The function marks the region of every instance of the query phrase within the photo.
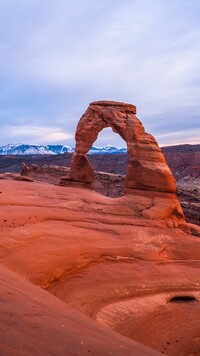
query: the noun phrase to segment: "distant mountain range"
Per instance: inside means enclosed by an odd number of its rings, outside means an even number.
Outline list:
[[[4,146],[0,146],[0,155],[57,155],[62,154],[67,152],[70,153],[74,152],[74,148],[68,147],[70,146],[60,145],[50,145],[18,144],[9,144]],[[92,149],[88,152],[91,154],[104,154],[111,153],[113,154],[124,153],[128,152],[126,148],[119,148],[108,145],[106,146],[100,147],[92,147]]]

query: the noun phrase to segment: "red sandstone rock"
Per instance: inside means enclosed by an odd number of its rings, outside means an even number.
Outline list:
[[[174,181],[161,152],[154,138],[145,132],[141,123],[135,116],[136,108],[128,104],[104,101],[92,103],[79,123],[76,134],[77,145],[70,172],[71,177],[64,177],[70,187],[53,186],[47,183],[52,179],[46,169],[36,166],[23,166],[21,180],[31,177],[38,177],[46,183],[33,183],[1,180],[1,209],[0,228],[1,232],[0,251],[1,270],[0,313],[0,347],[3,355],[18,354],[43,355],[47,354],[72,355],[84,355],[90,352],[94,355],[156,355],[159,351],[170,356],[179,355],[184,356],[198,353],[200,345],[199,322],[200,309],[199,238],[188,234],[191,229],[186,223],[179,203],[174,193],[175,187]],[[91,190],[73,186],[73,184],[92,187],[94,172],[85,155],[101,129],[110,125],[127,143],[129,158],[126,182],[125,196],[113,199],[101,195]],[[197,227],[191,225],[192,231],[196,236],[199,232]],[[47,291],[42,291],[39,287],[46,289],[57,297],[50,296]],[[125,338],[109,329],[129,337]],[[178,299],[182,304],[173,301]],[[142,345],[150,346],[153,350]]]
[[[47,292],[27,281],[15,273],[6,268],[1,266],[0,275],[1,280],[0,299],[0,354],[5,356],[18,355],[42,356],[47,355],[57,355],[61,356],[72,355],[114,355],[119,356],[123,355],[128,356],[133,353],[139,356],[153,356],[159,355],[159,353],[134,341],[103,327],[91,319],[67,305]]]
[[[191,233],[196,236],[200,237],[200,226],[193,224],[188,224],[189,228],[191,229]]]
[[[32,178],[27,176],[17,175],[15,178],[15,180],[22,181],[33,182],[33,179]]]
[[[151,202],[151,206],[148,205],[143,209],[142,216],[149,219],[173,219],[171,221],[184,220],[184,216],[182,210],[175,194],[176,187],[174,178],[167,165],[164,157],[153,136],[145,132],[144,128],[141,123],[135,115],[136,111],[135,106],[117,102],[100,101],[91,103],[78,123],[75,137],[76,141],[76,152],[72,159],[69,179],[72,181],[86,183],[92,183],[94,179],[94,172],[87,158],[86,154],[92,146],[96,139],[100,131],[106,127],[110,127],[124,139],[127,144],[129,157],[125,182],[125,194],[133,194],[133,201],[139,196],[149,196]],[[168,224],[175,225],[173,223],[168,220]]]
[[[141,191],[135,195],[131,194],[115,199],[108,198],[95,192],[79,188],[55,186],[45,183],[1,180],[0,187],[2,192],[0,200],[1,213],[0,226],[1,239],[0,244],[1,279],[0,304],[0,347],[3,355],[20,354],[22,346],[24,353],[32,355],[44,355],[46,351],[59,355],[74,354],[87,354],[89,349],[92,354],[137,355],[154,354],[154,352],[136,344],[134,340],[172,356],[198,353],[200,345],[199,323],[200,287],[199,259],[200,259],[199,238],[185,233],[175,226],[181,221],[170,218],[159,220],[145,219],[144,212],[151,208],[159,197]],[[184,295],[193,297],[194,301],[190,303],[170,303],[171,298]],[[128,340],[104,327],[106,326],[133,339]],[[166,205],[161,192],[158,206]],[[57,298],[48,295],[47,291],[40,290],[39,285],[54,294]],[[4,272],[4,266],[15,272]],[[80,336],[84,336],[83,340],[84,344],[80,343]],[[66,303],[59,302],[58,297]],[[98,326],[95,321],[103,325]]]
[[[124,139],[127,144],[129,158],[127,170],[126,183],[126,188],[167,192],[174,193],[176,189],[174,178],[167,165],[164,157],[153,136],[146,133],[142,124],[135,115],[137,109],[133,105],[116,102],[101,101],[91,103],[89,107],[78,123],[75,137],[76,139],[76,151],[79,155],[79,161],[76,159],[72,160],[70,176],[72,180],[78,181],[82,181],[85,175],[85,182],[93,181],[93,174],[90,165],[85,165],[81,167],[80,155],[85,156],[97,138],[100,131],[109,126]]]
[[[94,173],[93,169],[88,160],[86,155],[77,153],[76,152],[73,156],[71,164],[70,176],[73,177],[72,179],[79,182],[92,183],[94,180]]]
[[[113,174],[102,172],[95,172],[95,177],[94,181],[91,185],[87,183],[73,182],[69,177],[69,167],[50,165],[44,165],[36,168],[36,169],[31,166],[27,167],[29,168],[25,175],[34,178],[34,180],[46,182],[59,185],[58,184],[66,186],[80,186],[87,188],[93,189],[99,193],[103,195],[108,196],[113,198],[123,196],[124,194],[124,186],[125,176],[118,174]],[[200,217],[199,210],[200,202],[199,189],[195,188],[188,189],[188,188],[177,186],[177,193],[178,199],[186,217],[186,221],[189,223],[200,225]],[[0,175],[0,179],[4,177],[5,178],[9,176],[5,175]],[[171,195],[172,199],[171,202],[174,201],[174,196]],[[103,156],[103,160],[105,160],[106,156]],[[128,189],[125,190],[128,192]],[[131,189],[130,192],[133,192]],[[134,191],[136,194],[136,190]],[[99,164],[100,167],[100,161]]]
[[[15,179],[13,180],[26,181],[31,182],[34,180],[26,174],[26,176],[22,176],[21,174],[12,173],[8,172],[10,173],[6,173],[0,174],[0,179],[11,180]]]

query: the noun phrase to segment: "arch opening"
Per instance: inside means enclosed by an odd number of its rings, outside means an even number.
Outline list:
[[[99,132],[96,140],[94,141],[93,146],[98,147],[109,147],[122,148],[127,149],[127,145],[126,142],[118,133],[114,132],[112,128],[110,127],[105,127]],[[90,151],[87,153],[90,154]]]
[[[93,148],[87,153],[87,157],[94,170],[94,180],[92,184],[92,188],[99,193],[105,196],[112,198],[116,198],[124,195],[125,179],[128,161],[127,146],[125,141],[121,137],[118,133],[114,132],[111,127],[106,127],[100,131],[96,140],[93,145]]]

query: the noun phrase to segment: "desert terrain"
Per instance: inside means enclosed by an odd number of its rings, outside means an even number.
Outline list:
[[[1,213],[0,228],[1,233],[0,252],[1,261],[0,320],[0,354],[5,355],[116,355],[170,355],[190,356],[200,354],[200,272],[200,229],[198,225],[187,222],[176,194],[176,186],[174,178],[166,163],[165,159],[153,136],[147,133],[135,115],[136,108],[129,104],[103,101],[91,103],[88,109],[79,122],[76,134],[76,151],[73,155],[70,168],[53,167],[24,164],[21,174],[3,173],[0,177],[0,209]],[[94,171],[86,155],[98,133],[106,125],[112,127],[123,136],[129,149],[126,177]],[[123,192],[120,189],[124,180]],[[124,120],[127,114],[129,120]],[[94,124],[95,130],[90,129]]]

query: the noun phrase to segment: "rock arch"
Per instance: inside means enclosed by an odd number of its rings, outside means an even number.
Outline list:
[[[94,179],[94,171],[87,157],[87,153],[90,149],[97,138],[100,131],[107,127],[111,127],[113,131],[117,133],[123,138],[127,145],[127,149],[129,157],[126,176],[125,187],[127,190],[132,189],[154,191],[170,193],[174,193],[176,189],[175,180],[154,137],[146,132],[141,122],[136,116],[136,108],[134,105],[112,101],[97,101],[91,103],[86,111],[81,118],[77,126],[75,137],[76,143],[75,152],[73,156],[70,171],[70,180],[78,182],[92,183]]]

